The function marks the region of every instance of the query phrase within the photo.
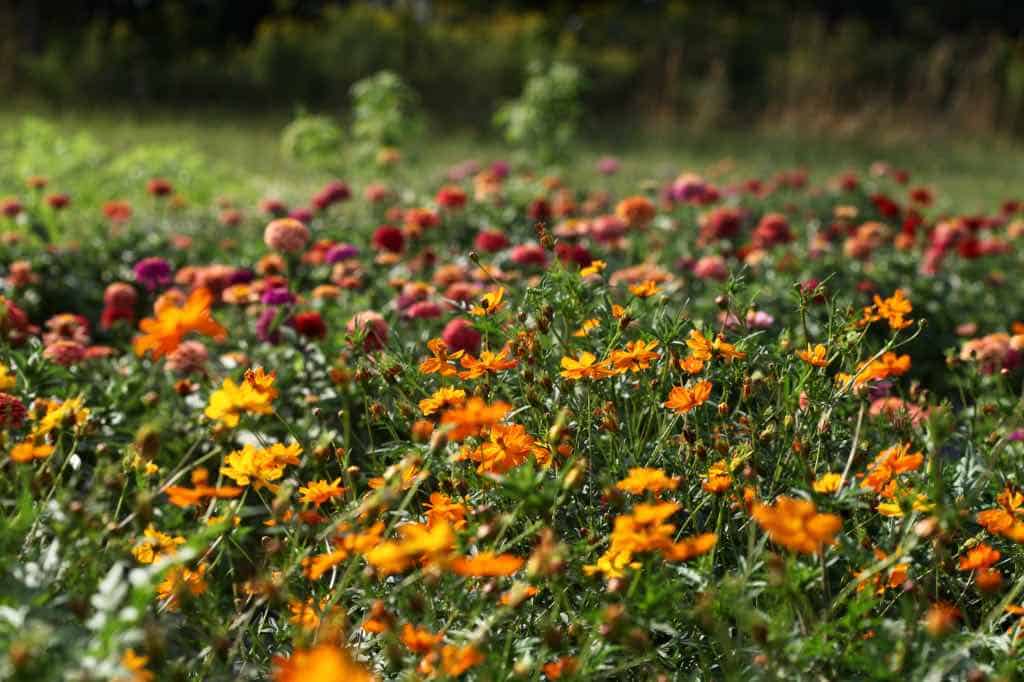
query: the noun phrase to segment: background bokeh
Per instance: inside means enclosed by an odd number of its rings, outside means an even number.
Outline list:
[[[587,126],[598,129],[626,122],[656,127],[683,125],[700,129],[762,125],[845,132],[887,128],[1009,134],[1024,134],[1024,3],[1008,0],[961,2],[758,0],[726,3],[672,0],[600,2],[499,2],[463,0],[371,3],[300,0],[71,0],[60,2],[11,0],[0,5],[0,83],[8,101],[26,101],[67,108],[99,105],[239,108],[249,112],[291,112],[297,107],[345,109],[351,84],[381,69],[392,69],[413,87],[435,126],[475,129],[487,126],[499,103],[518,94],[530,62],[563,59],[580,66],[587,82],[583,97]]]

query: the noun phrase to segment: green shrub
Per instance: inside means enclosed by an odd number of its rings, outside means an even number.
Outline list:
[[[529,77],[519,98],[502,106],[495,115],[495,122],[503,131],[508,142],[524,150],[543,163],[554,163],[577,138],[582,111],[580,101],[583,85],[581,74],[575,66],[564,62],[555,62],[546,68],[538,62],[531,64]]]
[[[330,170],[340,165],[343,149],[343,133],[339,126],[327,116],[300,113],[283,131],[281,140],[282,152],[286,158],[319,168]]]
[[[354,84],[351,89],[352,103],[352,124],[351,133],[356,145],[356,154],[360,159],[374,158],[384,148],[400,148],[418,136],[423,128],[423,121],[418,110],[418,100],[414,91],[396,74],[390,71],[381,71]]]

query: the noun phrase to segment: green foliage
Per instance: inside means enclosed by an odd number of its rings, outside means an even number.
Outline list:
[[[351,135],[357,147],[357,154],[365,161],[372,159],[382,150],[389,148],[401,149],[423,132],[423,122],[418,107],[418,100],[415,92],[396,74],[390,71],[381,71],[354,84],[351,89],[352,105]]]
[[[281,137],[282,154],[288,159],[329,171],[339,168],[342,164],[343,146],[343,132],[330,117],[301,113],[283,131]]]

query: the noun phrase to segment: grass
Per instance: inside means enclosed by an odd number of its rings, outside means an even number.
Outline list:
[[[923,139],[908,133],[880,131],[873,136],[806,134],[784,128],[743,131],[634,130],[627,125],[606,125],[587,134],[566,174],[570,180],[585,180],[594,175],[594,161],[608,153],[624,159],[616,186],[635,187],[639,180],[665,180],[685,170],[704,172],[714,169],[736,179],[768,176],[784,168],[807,167],[816,181],[849,169],[864,172],[873,161],[884,160],[899,168],[912,169],[911,184],[937,187],[949,204],[961,211],[979,211],[993,208],[1024,186],[1024,144],[1013,138],[926,135]],[[279,134],[290,118],[288,112],[247,114],[222,110],[177,112],[168,110],[56,110],[33,105],[0,111],[0,126],[9,127],[28,114],[46,118],[68,133],[87,132],[116,151],[148,144],[185,144],[246,177],[259,192],[309,192],[326,177],[321,173],[285,159],[280,150]],[[410,152],[427,181],[436,181],[441,170],[461,160],[473,157],[482,161],[511,156],[511,151],[493,131],[443,131],[443,122],[434,122],[433,130]]]

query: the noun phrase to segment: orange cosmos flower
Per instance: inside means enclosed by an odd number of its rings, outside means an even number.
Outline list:
[[[481,304],[472,306],[470,310],[471,314],[478,316],[486,316],[494,314],[504,307],[503,298],[505,291],[505,287],[499,287],[495,290],[484,294],[481,298]]]
[[[683,539],[677,542],[673,543],[663,550],[662,554],[665,559],[669,561],[687,561],[707,553],[717,544],[717,535],[714,533],[705,533],[692,537]]]
[[[901,376],[909,371],[911,366],[911,359],[909,355],[898,355],[892,352],[886,352],[881,358],[873,361],[866,361],[858,366],[854,381],[855,386],[861,386],[873,380],[880,380],[895,376]]]
[[[324,503],[342,495],[345,489],[340,484],[340,477],[331,482],[324,480],[312,481],[305,486],[299,488],[300,501],[307,504],[312,503],[318,508]]]
[[[516,582],[510,589],[502,594],[499,600],[502,605],[507,606],[516,607],[524,601],[539,593],[538,588],[522,582]]]
[[[617,483],[615,487],[630,494],[639,495],[648,492],[659,494],[667,490],[675,490],[679,484],[679,477],[668,477],[663,470],[655,468],[631,468],[627,477]]]
[[[584,566],[584,572],[588,575],[603,573],[608,579],[624,577],[626,568],[639,568],[640,564],[633,559],[636,553],[659,551],[663,558],[672,561],[687,561],[711,550],[718,538],[713,533],[673,542],[676,526],[666,521],[681,507],[677,503],[664,502],[655,504],[641,504],[636,506],[631,514],[616,517],[609,548],[593,565]]]
[[[561,365],[563,369],[561,376],[570,380],[591,379],[599,380],[612,376],[616,373],[612,368],[609,360],[598,361],[594,353],[584,352],[576,359],[566,356],[561,359]]]
[[[352,554],[346,549],[338,549],[325,553],[305,558],[302,563],[306,576],[312,580],[317,580],[333,568],[347,559]]]
[[[437,373],[443,376],[451,376],[456,374],[457,370],[452,362],[458,360],[463,356],[464,352],[461,350],[451,354],[447,353],[447,345],[440,337],[429,340],[427,344],[432,356],[421,363],[419,368],[421,373],[426,374]]]
[[[145,668],[149,660],[148,656],[138,655],[132,648],[128,648],[124,652],[120,661],[121,666],[132,673],[131,678],[119,678],[120,682],[150,682],[154,679],[154,675]]]
[[[478,463],[477,472],[483,474],[502,474],[524,463],[532,454],[541,464],[549,458],[549,452],[542,446],[519,424],[494,424],[489,431],[487,440],[476,448],[464,451],[459,458],[471,460]]]
[[[424,628],[418,628],[408,623],[403,625],[401,636],[401,642],[412,652],[421,655],[425,655],[435,648],[443,639],[444,633],[433,633]]]
[[[594,318],[584,321],[579,329],[573,332],[573,336],[579,338],[586,337],[594,328],[598,327],[600,323],[598,319]]]
[[[734,345],[725,341],[720,334],[712,343],[713,352],[723,358],[726,362],[730,362],[735,359],[745,359],[746,353],[738,350]]]
[[[525,560],[510,554],[503,554],[499,555],[489,551],[485,551],[471,557],[461,557],[454,560],[451,565],[451,569],[457,574],[466,577],[502,577],[511,575],[521,568]]]
[[[399,527],[400,540],[382,542],[367,551],[363,555],[367,562],[383,575],[389,575],[403,572],[417,562],[429,567],[436,566],[447,562],[448,557],[454,549],[455,537],[451,527],[446,523],[438,523],[431,527],[421,524],[411,523]]]
[[[983,569],[988,569],[1001,559],[1002,554],[999,551],[984,543],[982,543],[970,549],[966,555],[960,558],[958,565],[959,571],[967,571]]]
[[[717,461],[709,467],[705,480],[702,484],[702,488],[706,491],[715,494],[719,494],[725,492],[731,485],[733,480],[731,473],[734,467],[731,463],[727,463],[725,459]],[[734,460],[737,465],[739,460]]]
[[[906,563],[900,563],[892,566],[888,572],[888,580],[882,573],[877,573],[861,582],[857,588],[858,592],[873,586],[876,595],[883,595],[887,589],[895,589],[900,587],[908,580],[908,572],[910,565]],[[887,558],[889,554],[876,547],[873,551],[875,560],[881,562]],[[854,577],[859,578],[865,571],[854,571]]]
[[[890,298],[883,299],[876,294],[873,298],[873,305],[864,308],[862,318],[858,324],[862,326],[885,319],[891,330],[898,330],[911,326],[912,320],[906,318],[913,310],[911,302],[906,298],[904,292],[898,288]]]
[[[37,442],[36,437],[18,443],[11,448],[10,457],[13,462],[20,463],[25,463],[30,462],[34,459],[44,459],[50,456],[54,450],[54,446],[48,444],[44,442]]]
[[[345,534],[335,540],[335,549],[327,553],[305,558],[302,563],[306,576],[312,580],[317,580],[327,572],[347,559],[354,553],[363,553],[380,544],[385,527],[382,522],[378,522],[363,533],[353,533]]]
[[[469,437],[478,436],[487,431],[507,415],[513,409],[510,404],[499,401],[489,405],[481,398],[474,396],[461,406],[447,410],[441,416],[441,426],[447,425],[452,428],[447,437],[453,441],[460,441]]]
[[[705,361],[696,358],[691,355],[679,360],[679,367],[689,374],[699,374],[704,368]]]
[[[369,487],[374,490],[378,490],[392,484],[398,483],[401,490],[407,490],[411,488],[413,484],[421,475],[421,471],[415,463],[411,463],[404,460],[387,468],[382,476],[370,478],[367,482]]]
[[[542,670],[549,680],[556,680],[560,679],[564,676],[569,676],[574,675],[578,667],[578,662],[576,658],[571,656],[566,656],[555,661],[547,663],[542,667]]]
[[[694,361],[698,361],[702,363],[709,361],[716,354],[728,361],[735,359],[742,359],[746,357],[746,353],[737,350],[734,344],[726,342],[722,336],[717,336],[714,341],[708,340],[700,330],[694,329],[688,334],[687,344],[691,352],[689,357]]]
[[[471,645],[460,647],[452,645],[445,645],[441,651],[442,667],[446,674],[453,677],[457,677],[463,674],[467,671],[483,662],[485,658],[476,648]]]
[[[982,569],[975,572],[974,577],[978,589],[984,592],[993,592],[997,590],[1002,586],[1003,578],[1001,571],[994,569]]]
[[[466,392],[461,389],[455,389],[448,387],[441,387],[428,398],[424,399],[419,402],[419,406],[423,414],[427,416],[434,414],[450,407],[457,407],[461,405],[465,402]]]
[[[330,644],[322,643],[309,650],[296,649],[288,659],[278,657],[274,659],[274,682],[373,682],[376,678],[355,662],[346,651]]]
[[[961,613],[959,609],[953,605],[945,602],[936,602],[930,607],[925,616],[924,621],[925,628],[932,637],[940,637],[948,633],[954,628],[961,617]]]
[[[619,372],[631,371],[635,373],[648,368],[651,362],[658,360],[661,356],[653,350],[660,344],[656,339],[646,343],[641,340],[627,343],[625,349],[613,351],[611,355],[611,361]]]
[[[818,344],[813,347],[809,345],[806,349],[797,351],[796,355],[805,362],[815,367],[823,367],[827,366],[828,362],[827,356],[828,352],[826,347],[822,344]]]
[[[427,526],[431,527],[439,523],[447,523],[454,529],[459,530],[465,527],[466,507],[462,504],[453,502],[447,494],[435,492],[430,495],[429,502],[425,505],[427,516]]]
[[[702,380],[690,387],[677,386],[671,389],[668,399],[663,405],[667,408],[671,409],[680,414],[686,414],[706,402],[710,395],[712,383],[706,380]]]
[[[507,345],[497,354],[484,350],[479,359],[467,354],[461,358],[460,363],[466,370],[459,373],[459,377],[464,380],[476,379],[488,373],[495,373],[516,367],[518,363],[515,359],[509,359],[510,349]]]
[[[213,319],[211,312],[212,295],[205,287],[194,290],[185,303],[179,306],[171,304],[164,306],[157,312],[155,317],[143,319],[140,323],[140,331],[144,333],[133,340],[133,347],[136,354],[142,356],[149,352],[154,359],[159,359],[169,354],[179,346],[186,335],[196,333],[221,341],[227,337],[227,330]]]
[[[868,473],[863,482],[863,486],[887,497],[892,497],[891,492],[885,495],[887,486],[896,475],[917,470],[923,462],[924,456],[921,452],[910,453],[910,443],[905,443],[887,448],[878,454],[873,462],[868,467]]]
[[[990,533],[1006,537],[1016,542],[1024,542],[1024,522],[1020,517],[1024,516],[1024,494],[1017,490],[1007,487],[997,497],[997,507],[979,512],[976,520]]]
[[[698,329],[694,329],[689,332],[686,344],[690,350],[690,357],[698,361],[705,362],[711,359],[713,352],[713,345]]]
[[[387,610],[383,601],[378,599],[373,602],[370,613],[361,626],[364,631],[377,634],[391,631],[393,624],[393,617]]]
[[[312,597],[304,601],[294,600],[289,601],[289,608],[291,615],[288,621],[298,626],[302,629],[308,631],[312,631],[319,627],[321,621],[320,612],[326,604],[326,599],[322,601],[318,608]]]
[[[178,608],[178,595],[185,595],[197,596],[203,594],[207,588],[205,577],[208,568],[207,564],[203,563],[193,570],[183,566],[177,566],[170,569],[163,580],[157,587],[157,595],[166,605],[167,610],[175,612]]]
[[[194,487],[190,488],[182,486],[170,486],[164,491],[173,505],[184,508],[199,504],[205,499],[228,499],[238,497],[243,492],[243,488],[231,486],[219,486],[215,487],[207,485],[208,473],[206,468],[200,467],[192,472],[191,479]]]
[[[657,281],[649,279],[636,284],[629,285],[628,289],[631,293],[640,298],[646,298],[656,295],[660,290]]]
[[[753,504],[752,514],[754,519],[768,534],[772,541],[793,551],[806,554],[819,554],[825,546],[835,544],[835,537],[841,528],[843,520],[835,514],[818,513],[815,503],[805,500],[780,496],[773,505],[765,505],[759,502]]]

